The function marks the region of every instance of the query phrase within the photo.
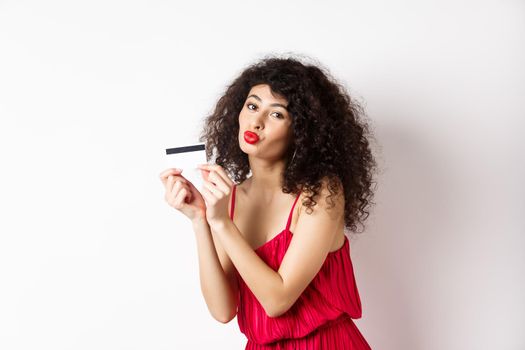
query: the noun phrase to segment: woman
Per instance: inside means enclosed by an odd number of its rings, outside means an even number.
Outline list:
[[[370,148],[368,127],[362,119],[362,109],[328,73],[317,65],[303,63],[293,58],[267,57],[246,68],[233,82],[219,100],[213,113],[206,118],[200,141],[206,142],[207,159],[215,158],[215,164],[199,165],[204,182],[201,192],[176,169],[168,169],[160,175],[166,190],[165,200],[173,207],[191,219],[197,240],[201,289],[212,317],[225,324],[236,316],[241,331],[248,339],[245,349],[371,349],[351,319],[361,318],[361,303],[354,276],[345,229],[356,231],[356,224],[368,216],[367,208],[373,193],[371,189],[373,170],[377,167]]]

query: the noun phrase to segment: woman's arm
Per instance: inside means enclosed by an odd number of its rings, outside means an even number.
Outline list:
[[[341,219],[344,219],[344,194],[340,188],[338,197],[333,198],[336,205],[329,209],[326,203],[326,197],[330,194],[325,181],[322,187],[319,200],[310,215],[303,215],[299,218],[295,228],[293,237],[277,272],[274,270],[261,259],[246,241],[231,220],[218,221],[212,224],[212,228],[217,232],[217,236],[240,275],[248,287],[253,293],[269,317],[278,317],[287,311],[296,301],[321,268],[331,248],[333,242],[337,234]]]
[[[196,235],[199,264],[199,272],[201,289],[211,315],[220,322],[227,323],[235,316],[237,311],[238,291],[238,287],[233,264],[218,241],[212,236],[209,225],[204,217],[192,221],[192,225]]]

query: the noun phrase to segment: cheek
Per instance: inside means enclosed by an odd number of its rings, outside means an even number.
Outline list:
[[[268,140],[272,144],[276,146],[279,145],[283,145],[288,143],[289,136],[289,132],[288,129],[280,127],[281,126],[267,126],[266,129]]]
[[[291,133],[291,127],[287,126],[289,125],[284,125],[280,124],[278,130],[279,128],[278,132],[281,138],[283,138],[287,139],[290,137]]]
[[[244,125],[246,118],[243,112],[241,111],[239,115],[238,120],[239,125]]]

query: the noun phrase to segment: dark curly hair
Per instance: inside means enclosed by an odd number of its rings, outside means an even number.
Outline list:
[[[248,157],[240,148],[237,137],[239,130],[238,116],[252,87],[259,84],[268,84],[273,92],[283,96],[288,102],[287,108],[292,119],[293,140],[286,154],[287,159],[282,184],[282,192],[297,194],[302,191],[309,194],[303,202],[307,213],[311,213],[323,180],[327,179],[327,187],[330,193],[327,199],[337,194],[340,188],[344,188],[345,206],[345,232],[349,230],[358,233],[356,223],[362,223],[369,216],[368,207],[371,203],[373,175],[377,165],[371,151],[369,139],[373,138],[364,120],[365,114],[362,108],[330,74],[321,64],[303,64],[299,59],[291,57],[280,57],[269,55],[250,65],[227,87],[225,92],[219,99],[212,114],[205,118],[199,141],[205,142],[207,160],[214,159],[215,163],[223,167],[235,183],[239,184],[245,180],[250,172]],[[295,151],[294,162],[290,162]]]

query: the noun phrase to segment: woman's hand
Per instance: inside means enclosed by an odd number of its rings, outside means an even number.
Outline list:
[[[228,211],[228,199],[234,184],[221,166],[216,164],[202,164],[197,167],[201,170],[201,174],[203,178],[203,185],[202,194],[206,202],[206,218],[210,226],[225,222],[230,219]]]
[[[206,204],[201,194],[193,184],[181,175],[182,171],[183,170],[171,168],[165,170],[160,174],[160,178],[165,188],[165,199],[169,205],[183,213],[186,216],[193,221],[193,220],[206,217]]]

